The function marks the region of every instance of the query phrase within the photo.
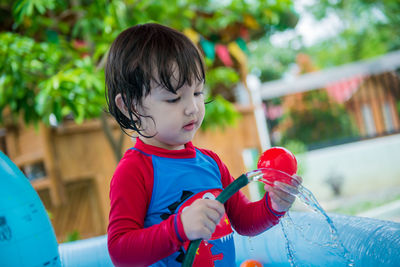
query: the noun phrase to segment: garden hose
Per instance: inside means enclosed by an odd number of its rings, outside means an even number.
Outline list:
[[[230,184],[217,196],[216,200],[223,204],[234,194],[249,183],[249,180],[246,174],[242,174],[241,176],[236,179]],[[190,242],[188,249],[183,261],[182,267],[191,267],[193,263],[196,253],[200,244],[202,240],[201,239],[197,239]]]

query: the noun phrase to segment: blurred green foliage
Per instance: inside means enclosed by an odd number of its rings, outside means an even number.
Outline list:
[[[80,235],[79,231],[78,230],[74,230],[74,231],[67,233],[67,236],[64,242],[70,242],[79,240],[81,238]]]
[[[100,0],[77,0],[73,1],[59,0],[19,0],[11,4],[7,1],[0,0],[0,40],[1,44],[0,53],[0,124],[3,114],[3,110],[7,108],[11,116],[16,118],[22,115],[26,123],[50,122],[50,116],[59,124],[67,115],[79,123],[88,118],[98,117],[105,107],[104,94],[104,63],[108,48],[117,35],[126,28],[139,23],[157,22],[179,29],[192,28],[205,38],[214,39],[227,27],[244,21],[246,15],[251,16],[255,23],[250,31],[250,41],[274,32],[295,26],[298,18],[293,9],[292,0],[278,1],[266,1],[262,0],[252,1],[233,0],[229,1],[171,0],[145,0],[141,1],[119,0],[112,1]],[[211,94],[216,86],[233,86],[239,82],[237,70],[214,65],[208,67],[210,76],[207,82]],[[232,104],[215,97],[212,106],[221,106],[210,109],[205,125],[216,125],[234,122],[235,113]]]
[[[221,66],[208,70],[207,75],[207,84],[210,88],[214,88],[220,85],[224,86],[229,87],[238,83],[240,80],[239,74],[233,69],[228,67]]]
[[[216,129],[218,126],[223,128],[228,125],[235,125],[237,122],[237,120],[240,116],[240,114],[231,103],[218,94],[213,100],[206,105],[206,111],[204,121],[202,127],[203,130],[212,129]]]
[[[308,8],[318,20],[325,18],[329,15],[334,14],[342,21],[343,27],[338,35],[327,39],[306,49],[306,50],[313,58],[316,64],[321,68],[345,64],[346,63],[374,57],[392,51],[400,49],[400,2],[396,0],[373,1],[369,0],[354,0],[350,1],[340,0],[335,1],[327,0],[321,0],[316,4],[310,5]]]
[[[287,140],[286,142],[281,144],[282,146],[286,148],[290,151],[295,155],[297,161],[297,165],[298,169],[296,173],[300,176],[304,174],[307,168],[305,158],[305,154],[307,151],[307,147],[304,143],[300,141],[295,139],[290,139],[292,140]]]
[[[84,118],[98,116],[104,103],[104,83],[103,72],[96,71],[90,57],[81,58],[75,55],[75,50],[67,48],[68,44],[64,42],[57,44],[46,42],[36,42],[30,38],[21,36],[14,33],[6,32],[0,34],[0,39],[3,44],[0,48],[1,69],[2,73],[0,80],[1,91],[0,106],[0,113],[7,105],[13,114],[22,114],[26,123],[36,122],[40,119],[48,123],[52,113],[59,122],[67,115],[73,115],[77,122],[82,122]]]
[[[309,148],[314,145],[314,146],[325,142],[331,142],[343,138],[354,138],[358,133],[355,123],[352,123],[351,118],[343,105],[331,101],[330,102],[326,90],[314,90],[302,94],[302,102],[301,106],[288,110],[281,119],[289,122],[287,127],[282,132],[282,136],[279,144],[283,146],[293,141],[299,141]]]
[[[362,199],[358,201],[347,201],[346,205],[342,205],[339,207],[330,211],[330,212],[334,212],[336,213],[349,215],[356,216],[360,213],[383,206],[390,203],[400,200],[400,195],[398,194],[389,194],[380,198],[368,196],[373,199]]]
[[[400,101],[398,101],[396,105],[398,114],[400,117]]]
[[[342,0],[319,0],[306,4],[304,13],[309,13],[316,20],[315,24],[329,17],[337,18],[341,24],[337,32],[334,36],[317,40],[312,45],[305,45],[301,35],[292,33],[283,38],[287,42],[278,46],[272,45],[268,37],[260,39],[249,46],[251,51],[250,70],[263,81],[268,81],[282,78],[296,61],[296,54],[303,53],[310,55],[317,69],[323,69],[365,59],[371,58],[400,49],[400,2],[396,0],[373,1],[369,0],[354,0],[350,1]],[[299,14],[302,16],[307,14]]]
[[[260,82],[265,82],[282,78],[282,76],[295,61],[298,51],[292,48],[290,44],[288,44],[288,47],[276,47],[272,45],[268,38],[264,37],[253,43],[249,46],[249,50],[251,51],[249,59],[250,65],[249,67],[252,73],[258,77],[262,81]]]

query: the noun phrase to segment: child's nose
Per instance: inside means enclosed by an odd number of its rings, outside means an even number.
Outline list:
[[[188,100],[186,105],[185,108],[185,115],[191,115],[197,112],[198,112],[199,108],[198,107],[198,102],[197,104],[196,99],[193,98],[193,99]]]

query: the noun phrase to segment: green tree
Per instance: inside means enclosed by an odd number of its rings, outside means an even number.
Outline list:
[[[285,146],[294,141],[299,141],[309,147],[322,145],[322,144],[332,142],[346,138],[353,138],[357,136],[357,130],[355,126],[352,122],[343,105],[330,101],[326,91],[324,90],[313,90],[302,94],[301,105],[298,107],[293,107],[285,114],[281,120],[286,122],[287,126],[282,133],[282,137],[280,141],[280,145]]]
[[[314,45],[306,49],[307,53],[313,56],[315,63],[322,68],[339,65],[346,63],[373,57],[384,54],[388,52],[400,49],[400,26],[400,2],[397,0],[383,0],[379,1],[363,0],[356,0],[350,1],[340,0],[336,1],[322,0],[315,4],[309,7],[309,9],[317,20],[327,17],[330,13],[335,15],[343,22],[343,28],[339,34]]]
[[[200,34],[205,41],[226,44],[238,38],[238,28],[248,30],[247,42],[254,40],[271,33],[293,27],[297,21],[297,15],[292,11],[293,4],[291,0],[273,1],[259,0],[255,1],[233,0],[229,1],[171,0],[144,0],[140,1],[118,0],[113,1],[99,0],[19,0],[10,5],[8,1],[0,0],[0,117],[0,124],[5,109],[14,118],[22,116],[27,124],[42,121],[48,124],[52,121],[59,125],[67,116],[79,123],[86,119],[98,117],[102,118],[104,129],[114,150],[117,160],[121,157],[121,138],[116,139],[112,136],[106,120],[104,93],[104,64],[109,46],[120,32],[131,25],[153,21],[168,25],[182,31],[189,28]],[[219,61],[208,57],[204,50],[210,79],[207,83],[211,96],[215,96],[222,85],[230,89],[241,80],[238,64],[231,66],[225,66]],[[211,127],[215,125],[225,125],[233,122],[236,114],[230,102],[216,96],[214,101],[207,106],[208,112],[205,127]]]
[[[251,52],[249,57],[250,65],[249,67],[251,72],[259,78],[263,82],[268,82],[268,81],[281,79],[283,75],[296,60],[297,51],[288,44],[288,47],[277,47],[271,44],[267,37],[265,37],[253,42],[249,45],[249,49]]]

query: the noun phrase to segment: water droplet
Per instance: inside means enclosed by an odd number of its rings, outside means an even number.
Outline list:
[[[250,252],[254,252],[254,246],[252,241],[252,237],[249,236],[248,238],[250,250]]]

